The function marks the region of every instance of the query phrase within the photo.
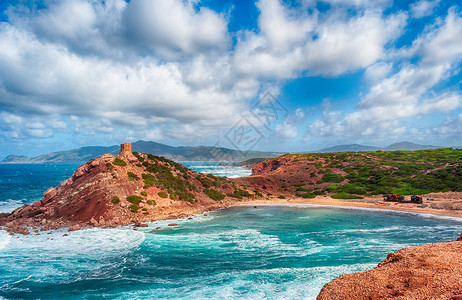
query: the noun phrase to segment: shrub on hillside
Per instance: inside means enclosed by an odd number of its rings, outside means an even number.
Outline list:
[[[130,181],[139,180],[141,179],[135,174],[131,172],[128,172],[127,174]]]
[[[363,197],[355,195],[347,194],[343,192],[336,194],[331,196],[332,198],[337,199],[364,199]]]
[[[131,195],[127,197],[127,201],[134,204],[138,205],[143,199],[141,196],[135,195]]]
[[[168,194],[166,192],[162,191],[160,192],[158,192],[158,196],[162,198],[168,198]]]
[[[125,161],[118,158],[116,158],[113,162],[114,165],[122,166],[126,166],[127,164]]]
[[[209,188],[211,189],[204,189],[204,193],[210,198],[216,201],[223,200],[225,197],[226,196],[219,191],[214,189]]]
[[[298,194],[297,196],[304,198],[315,198],[317,195],[313,193],[305,193],[303,194]]]

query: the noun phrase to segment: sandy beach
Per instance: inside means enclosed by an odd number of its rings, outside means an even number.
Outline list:
[[[233,205],[251,205],[274,204],[302,204],[321,205],[339,207],[348,207],[374,209],[398,211],[422,214],[427,214],[439,216],[444,216],[462,218],[462,193],[434,193],[434,194],[425,195],[423,204],[383,202],[382,197],[372,197],[363,199],[351,200],[335,199],[328,196],[321,196],[311,199],[305,199],[297,197],[288,197],[285,199],[280,199],[276,197],[265,199],[233,203]],[[426,200],[427,198],[433,200]]]

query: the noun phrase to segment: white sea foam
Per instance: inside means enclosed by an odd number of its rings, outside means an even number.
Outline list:
[[[10,243],[11,237],[6,231],[2,230],[0,230],[0,251],[4,249]]]
[[[11,212],[22,205],[26,202],[26,199],[19,200],[7,199],[0,202],[0,213],[9,213]]]
[[[62,230],[55,231],[51,234],[47,234],[42,231],[40,235],[16,236],[16,238],[11,240],[11,247],[18,251],[23,251],[27,253],[35,252],[56,255],[72,256],[77,255],[101,255],[112,252],[116,252],[125,250],[129,250],[141,244],[145,237],[144,233],[137,231],[122,229],[103,229],[96,228],[70,232]],[[62,236],[65,232],[69,236]]]

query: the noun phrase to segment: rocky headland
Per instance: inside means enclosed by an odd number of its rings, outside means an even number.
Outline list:
[[[69,227],[69,231],[87,227],[110,227],[166,219],[183,217],[226,206],[246,197],[256,196],[244,190],[229,179],[196,173],[177,163],[161,157],[131,151],[131,144],[121,144],[121,152],[117,155],[105,154],[82,165],[74,172],[73,176],[64,181],[57,187],[52,187],[45,191],[43,199],[32,204],[25,204],[9,214],[0,214],[0,225],[9,232],[28,234],[30,230],[43,231],[60,227]]]
[[[462,299],[462,236],[457,241],[424,245],[405,248],[389,254],[387,258],[372,270],[339,276],[323,287],[317,298],[318,300],[337,299],[353,300],[364,299],[397,299],[404,300],[445,299],[458,300]]]

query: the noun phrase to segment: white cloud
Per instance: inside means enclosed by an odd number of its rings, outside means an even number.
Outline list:
[[[366,10],[362,14],[349,18],[345,18],[344,13],[333,11],[327,16],[321,17],[315,12],[302,14],[281,4],[278,0],[262,0],[257,3],[261,11],[259,22],[262,35],[251,32],[244,32],[240,37],[234,56],[235,69],[240,74],[260,78],[274,78],[283,79],[296,77],[303,73],[314,75],[335,76],[373,64],[383,56],[385,44],[398,37],[406,22],[406,14],[400,13],[384,18],[379,11]]]
[[[431,15],[433,12],[435,8],[439,4],[440,0],[426,1],[428,0],[420,0],[411,5],[410,8],[411,13],[414,18],[420,18]]]
[[[391,72],[393,67],[392,63],[380,62],[374,64],[369,66],[366,70],[364,76],[366,80],[370,83],[376,83],[379,81],[384,79]]]
[[[194,2],[184,1],[164,1],[134,0],[129,3],[124,13],[123,23],[126,29],[127,33],[134,42],[153,50],[158,54],[164,57],[173,57],[183,54],[195,54],[199,52],[207,52],[212,49],[225,50],[228,45],[229,39],[227,29],[227,22],[224,17],[209,9],[202,7],[196,12],[193,6]]]
[[[18,141],[29,138],[48,138],[53,136],[55,131],[62,131],[66,129],[66,124],[59,120],[57,116],[50,116],[45,119],[35,116],[28,116],[26,117],[6,112],[0,112],[0,137]]]
[[[128,3],[122,0],[94,1],[71,0],[47,2],[48,8],[28,11],[21,7],[12,7],[8,12],[10,23],[0,23],[0,70],[0,108],[22,120],[12,124],[2,120],[1,133],[23,138],[28,136],[47,137],[55,130],[66,128],[65,118],[69,118],[69,128],[79,135],[114,135],[117,127],[123,137],[194,139],[215,134],[233,125],[244,111],[248,110],[248,103],[269,85],[278,86],[285,81],[302,76],[337,76],[360,69],[367,69],[364,76],[371,88],[361,99],[356,112],[346,115],[338,111],[326,110],[322,118],[310,126],[321,135],[379,135],[386,131],[398,134],[404,130],[398,120],[412,116],[451,111],[460,107],[460,95],[452,90],[432,94],[432,88],[447,77],[462,55],[462,20],[454,8],[447,17],[428,27],[423,35],[414,41],[413,46],[394,55],[421,58],[415,65],[405,62],[397,66],[390,53],[390,43],[401,36],[407,22],[407,14],[400,12],[384,15],[383,11],[392,1],[348,0],[322,0],[332,6],[327,13],[317,10],[312,1],[305,1],[301,10],[279,0],[260,0],[257,4],[259,11],[258,30],[251,31],[243,30],[236,33],[236,43],[232,45],[227,16],[200,6],[201,2],[176,0],[168,1],[133,0]],[[297,128],[305,118],[304,110],[299,110],[276,129],[278,136],[297,137]],[[38,123],[25,124],[24,116],[33,116]],[[50,115],[56,125],[50,127],[45,121]],[[366,128],[364,121],[375,124]]]
[[[324,113],[323,118],[314,123],[310,127],[312,134],[318,134],[323,136],[346,135],[356,136],[361,135],[371,136],[392,135],[398,135],[405,132],[405,122],[411,118],[419,118],[424,115],[440,112],[447,113],[462,107],[462,96],[457,91],[447,91],[433,92],[433,88],[442,81],[446,79],[448,75],[459,63],[462,53],[462,19],[452,8],[444,20],[440,20],[422,35],[414,41],[412,49],[406,55],[419,55],[420,59],[417,64],[404,63],[396,73],[388,77],[383,76],[391,71],[391,65],[381,63],[371,66],[364,75],[368,79],[372,78],[374,83],[367,94],[362,97],[355,112],[345,115],[339,115],[339,112],[331,111]],[[336,119],[330,118],[330,114],[337,114]]]
[[[291,124],[284,122],[285,123],[278,124],[275,128],[275,133],[276,137],[278,137],[286,139],[294,138],[298,135],[298,131],[296,127],[292,124]]]

